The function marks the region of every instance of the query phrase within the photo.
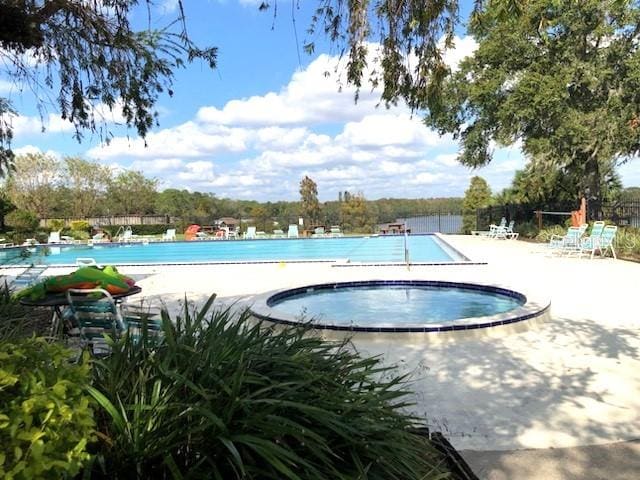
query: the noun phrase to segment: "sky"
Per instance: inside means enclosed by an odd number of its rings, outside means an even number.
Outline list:
[[[337,199],[339,191],[361,192],[367,199],[463,196],[472,175],[482,175],[496,193],[510,184],[515,171],[526,164],[518,145],[496,150],[491,165],[473,170],[457,164],[458,144],[449,136],[441,137],[422,123],[420,116],[401,104],[389,110],[379,103],[380,92],[363,87],[357,104],[354,100],[355,90],[344,83],[344,59],[320,37],[314,37],[317,52],[308,56],[301,47],[309,38],[306,33],[313,2],[302,0],[295,4],[279,1],[277,13],[259,11],[255,0],[184,1],[190,36],[200,45],[219,47],[218,67],[215,71],[198,62],[176,72],[173,97],[162,96],[157,104],[160,126],[151,131],[145,141],[118,125],[119,112],[107,113],[115,137],[106,146],[97,135],[86,134],[80,144],[73,137],[73,127],[61,119],[54,106],[47,107],[42,124],[33,95],[0,77],[0,95],[10,98],[21,115],[13,120],[14,134],[13,146],[16,153],[43,152],[58,156],[77,155],[108,165],[116,171],[132,168],[158,180],[160,189],[174,188],[213,193],[219,197],[265,201],[298,200],[300,181],[306,174],[317,183],[320,201]],[[448,53],[447,62],[453,67],[475,49],[475,42],[460,27],[453,51]],[[633,160],[619,169],[625,186],[640,185],[640,170]],[[159,24],[175,17],[176,0],[156,1],[156,17]],[[467,7],[463,1],[463,17]]]

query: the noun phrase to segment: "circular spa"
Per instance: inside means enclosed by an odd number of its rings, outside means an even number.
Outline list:
[[[417,280],[374,280],[366,281],[320,284],[273,292],[258,296],[251,310],[256,317],[278,323],[293,324],[305,323],[319,329],[371,332],[441,332],[489,328],[533,320],[545,320],[548,315],[550,304],[547,300],[533,299],[528,295],[498,286],[453,282]]]

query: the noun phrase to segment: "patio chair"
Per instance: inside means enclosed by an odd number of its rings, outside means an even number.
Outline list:
[[[47,243],[51,243],[55,244],[62,243],[61,236],[61,231],[51,231],[48,238]]]
[[[110,351],[108,338],[116,339],[125,332],[129,333],[136,341],[144,335],[158,335],[161,330],[161,323],[155,314],[130,306],[126,310],[126,315],[123,314],[111,295],[105,290],[97,288],[94,289],[71,289],[66,292],[69,307],[64,315],[76,326],[82,347],[89,347],[91,353],[97,356],[107,355]]]
[[[285,238],[285,235],[283,230],[279,229],[274,229],[272,234],[272,238]]]
[[[167,229],[165,233],[162,236],[162,240],[165,241],[175,241],[176,239],[176,230],[175,228],[173,229]]]
[[[117,338],[126,328],[124,322],[112,297],[105,289],[71,289],[66,292],[69,308],[65,313],[76,327],[79,334],[80,342],[82,347],[88,347],[94,355],[99,356],[109,354],[110,348],[106,337]]]
[[[553,234],[547,247],[560,254],[567,254],[579,252],[582,237],[588,227],[587,223],[577,227],[569,227],[566,234],[562,236]]]
[[[290,224],[288,228],[287,235],[288,238],[297,238],[299,237],[298,226],[294,224]]]
[[[580,250],[584,249],[588,250],[596,247],[596,245],[600,238],[605,226],[605,221],[596,221],[593,225],[589,236],[580,240]]]
[[[512,219],[507,226],[492,226],[494,227],[490,235],[492,238],[501,239],[514,239],[512,240],[518,239],[519,233],[514,231],[515,222]]]
[[[215,239],[215,237],[208,234],[205,232],[199,231],[197,232],[196,233],[194,239],[197,240],[211,240]]]
[[[590,253],[590,259],[593,259],[597,249],[601,256],[606,256],[608,250],[610,250],[614,259],[618,259],[613,245],[617,231],[618,226],[603,226],[602,231],[599,237],[595,238],[588,242],[586,241],[581,244],[578,253],[580,257],[584,253]]]
[[[266,233],[263,231],[256,231],[255,236],[256,239],[266,239],[267,237]]]
[[[330,231],[329,235],[332,237],[342,237],[343,235],[339,226],[338,226],[335,225],[330,227]]]
[[[248,228],[247,226],[247,231],[245,232],[244,237],[246,239],[255,239],[256,237],[256,227],[254,226],[249,226]]]
[[[79,257],[77,258],[76,259],[76,266],[80,267],[87,266],[98,266],[96,260],[92,258],[88,257]]]
[[[314,234],[313,232],[312,237],[324,237],[325,235],[325,228],[323,227],[316,227],[314,230]]]

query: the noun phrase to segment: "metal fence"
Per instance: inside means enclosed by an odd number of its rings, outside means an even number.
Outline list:
[[[491,224],[498,224],[503,217],[508,221],[514,221],[518,225],[529,223],[538,228],[540,221],[543,227],[548,227],[554,225],[564,225],[571,217],[571,211],[578,210],[578,203],[574,204],[537,205],[523,204],[516,204],[498,205],[476,210],[476,230],[487,230]],[[602,204],[600,210],[588,210],[588,221],[603,220],[610,224],[640,228],[640,200],[627,201]],[[536,212],[542,212],[539,220]]]
[[[439,212],[433,214],[401,218],[397,219],[397,223],[404,223],[408,231],[413,234],[424,233],[430,233],[437,232],[447,234],[454,234],[461,233],[463,220],[461,213]]]
[[[167,215],[126,215],[122,216],[108,216],[86,217],[82,219],[88,222],[92,226],[135,225],[160,225],[171,224],[175,222],[175,219]],[[53,219],[45,218],[40,220],[40,226],[44,228],[49,228],[51,220],[63,220],[65,227],[70,227],[72,222],[79,219],[73,218]]]

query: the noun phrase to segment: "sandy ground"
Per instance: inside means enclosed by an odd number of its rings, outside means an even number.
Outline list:
[[[122,270],[136,278],[146,299],[176,311],[185,295],[196,304],[216,292],[221,303],[250,304],[252,295],[271,290],[328,281],[372,279],[444,279],[505,285],[537,292],[552,299],[551,320],[523,332],[493,331],[491,336],[438,341],[404,335],[396,338],[374,334],[354,336],[354,346],[363,353],[383,356],[386,362],[397,366],[401,372],[411,374],[416,413],[425,419],[432,429],[442,431],[456,448],[464,450],[482,478],[605,478],[595,471],[581,476],[577,472],[590,465],[585,460],[601,454],[604,468],[618,458],[628,458],[628,471],[637,470],[640,453],[637,443],[567,450],[565,455],[556,454],[562,448],[610,444],[640,438],[640,339],[637,334],[640,320],[636,303],[640,294],[640,264],[610,259],[564,258],[549,255],[542,245],[465,236],[445,236],[448,241],[474,261],[487,261],[487,265],[390,267],[341,267],[326,263],[127,267]],[[514,475],[526,462],[538,476]],[[532,467],[539,460],[550,467],[548,472]],[[63,269],[49,269],[46,274],[59,273]]]

